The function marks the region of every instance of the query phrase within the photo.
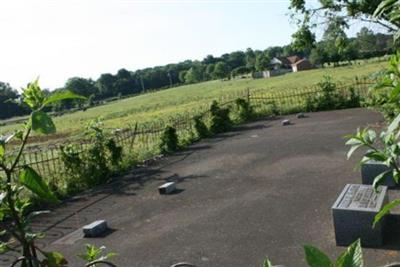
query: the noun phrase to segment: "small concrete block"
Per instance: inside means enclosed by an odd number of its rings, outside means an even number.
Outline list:
[[[348,246],[360,237],[362,246],[367,247],[379,247],[383,245],[384,228],[385,224],[385,218],[373,228],[372,227],[375,216],[388,201],[387,190],[387,186],[380,186],[377,193],[374,191],[373,187],[369,185],[347,184],[332,207],[332,211],[334,227],[336,239],[336,244],[340,246]]]
[[[298,119],[305,118],[305,114],[303,113],[298,113],[296,116]]]
[[[365,163],[361,166],[361,170],[362,184],[372,185],[375,178],[382,173],[386,171],[390,170],[390,168],[383,164],[375,161],[370,161]],[[392,172],[386,178],[382,184],[383,185],[387,186],[390,188],[394,188],[399,187],[399,185],[395,183]]]
[[[83,232],[85,237],[97,237],[103,234],[107,229],[108,228],[107,223],[105,220],[97,220],[83,227]]]
[[[290,120],[286,119],[281,122],[282,126],[285,126],[290,125]]]
[[[169,182],[167,183],[166,183],[162,185],[157,189],[159,189],[159,193],[162,194],[170,194],[176,190],[176,186],[175,182]]]

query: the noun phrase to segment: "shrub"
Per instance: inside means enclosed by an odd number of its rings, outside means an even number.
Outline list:
[[[229,112],[230,112],[229,108],[220,108],[217,101],[213,101],[210,108],[211,116],[210,133],[215,134],[223,132],[230,130],[232,126],[232,122],[229,116]]]
[[[66,172],[69,178],[67,181],[67,187],[66,189],[68,194],[74,193],[93,186],[101,184],[107,181],[111,173],[111,168],[114,166],[118,166],[122,159],[122,147],[118,146],[113,138],[108,138],[104,133],[101,127],[101,123],[98,119],[88,124],[85,134],[88,138],[87,140],[90,145],[86,151],[80,151],[76,145],[69,145],[65,147],[61,147],[61,158],[64,164]]]
[[[205,138],[210,136],[210,133],[206,125],[203,121],[201,116],[196,116],[192,119],[194,120],[194,125],[195,131],[198,137],[201,138]]]
[[[235,100],[236,107],[238,111],[238,118],[239,122],[242,122],[247,121],[254,117],[254,112],[252,107],[249,102],[242,98],[239,98]]]
[[[107,148],[110,153],[110,160],[112,165],[114,166],[118,166],[120,163],[122,159],[122,154],[123,150],[122,147],[117,145],[114,139],[110,138],[105,144]]]
[[[305,106],[306,111],[314,111],[329,110],[345,108],[358,107],[361,105],[361,98],[354,88],[350,86],[349,90],[350,94],[348,98],[339,92],[336,85],[332,80],[330,76],[325,76],[322,82],[318,83],[318,87],[320,88],[321,92],[317,93],[314,95],[307,97],[306,101]]]
[[[169,154],[173,152],[178,150],[178,138],[177,133],[175,128],[171,126],[167,126],[164,131],[161,137],[161,141],[159,145],[159,148],[162,154]]]

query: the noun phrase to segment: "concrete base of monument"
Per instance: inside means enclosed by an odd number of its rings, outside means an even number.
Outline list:
[[[373,161],[371,161],[366,163],[361,166],[361,172],[362,184],[371,185],[373,184],[375,178],[382,173],[386,171],[390,170],[390,168],[381,163]],[[382,185],[388,186],[391,189],[399,189],[400,185],[396,184],[391,173],[385,178],[385,180]]]
[[[380,186],[378,192],[375,192],[372,186],[368,185],[351,184],[347,184],[332,207],[333,222],[335,231],[336,243],[340,246],[348,246],[359,238],[361,241],[361,245],[365,247],[380,247],[384,244],[385,218],[373,228],[373,222],[376,215],[387,202],[388,204],[387,187],[385,186]]]

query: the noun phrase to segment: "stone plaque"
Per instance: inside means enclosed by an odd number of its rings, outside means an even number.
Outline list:
[[[371,185],[347,184],[339,196],[332,208],[332,212],[335,231],[336,241],[338,245],[348,246],[349,245],[359,238],[361,239],[361,245],[369,247],[380,247],[383,243],[384,220],[373,228],[372,227],[375,215],[379,212],[382,207],[388,202],[387,197],[387,186],[380,186],[376,193]]]
[[[375,192],[373,188],[370,186],[354,184],[350,184],[345,191],[342,197],[337,204],[337,208],[345,209],[362,210],[369,210],[376,211],[378,204],[378,199],[383,200],[384,194],[382,190],[379,192]],[[378,197],[381,196],[381,198]]]

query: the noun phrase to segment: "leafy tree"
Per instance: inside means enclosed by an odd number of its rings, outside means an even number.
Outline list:
[[[311,50],[315,45],[315,35],[312,33],[307,25],[303,25],[299,30],[292,35],[293,40],[292,45],[293,49],[297,52],[303,52],[307,54],[309,54]]]
[[[98,92],[98,88],[95,86],[95,82],[92,80],[79,77],[74,77],[69,79],[68,79],[64,87],[64,89],[68,90],[77,94],[87,97]]]
[[[230,69],[232,69],[246,65],[246,55],[244,52],[240,51],[236,51],[229,54],[229,55],[226,63],[229,65]]]
[[[210,80],[214,78],[214,76],[215,64],[208,64],[205,70],[205,74],[206,80]]]
[[[317,23],[317,18],[324,18],[325,23],[330,24],[337,23],[337,26],[343,29],[348,27],[350,22],[354,20],[364,21],[378,24],[383,27],[392,32],[397,32],[400,25],[400,20],[396,18],[396,12],[399,12],[399,2],[392,0],[387,0],[383,1],[379,0],[350,1],[334,0],[323,0],[319,1],[319,6],[309,6],[307,0],[291,0],[290,9],[294,12],[292,16],[298,25],[307,25],[310,27],[315,27],[321,23]],[[302,26],[298,29],[302,31]],[[300,33],[298,37],[303,37]]]
[[[116,77],[109,73],[104,73],[106,74],[101,74],[100,76],[96,82],[98,89],[99,87],[99,92],[101,96],[106,97],[114,96],[117,94],[114,89],[114,84],[116,81]]]
[[[258,71],[263,71],[269,68],[270,58],[264,53],[262,53],[257,55],[255,65],[255,69]]]
[[[180,72],[179,73],[179,80],[181,83],[185,83],[185,79],[186,73],[189,71],[184,70]]]
[[[357,47],[359,48],[360,52],[364,52],[373,51],[376,49],[376,37],[372,30],[368,29],[367,27],[363,27],[357,34],[356,43],[357,41]]]
[[[125,69],[121,69],[117,72],[116,79],[116,80],[114,84],[115,89],[119,94],[126,95],[135,93],[138,90],[135,90],[136,83],[135,79],[136,78],[132,75],[133,74]]]
[[[247,48],[246,53],[246,57],[245,59],[246,63],[246,67],[251,70],[254,70],[255,68],[256,59],[256,55],[254,51],[250,48]]]
[[[220,61],[221,62],[216,63],[214,70],[214,77],[221,79],[225,78],[229,76],[230,70],[229,66],[224,62]]]
[[[310,62],[313,64],[319,65],[329,61],[329,57],[326,51],[325,50],[325,46],[322,44],[324,43],[318,43],[315,48],[312,49],[309,58]]]
[[[207,65],[210,64],[214,64],[218,61],[217,60],[213,55],[208,55],[203,59],[202,63]]]
[[[0,119],[3,119],[15,116],[27,114],[28,112],[27,108],[24,106],[22,107],[17,104],[19,96],[17,91],[11,87],[8,83],[0,82]]]
[[[186,72],[184,77],[185,83],[195,83],[199,82],[203,80],[203,76],[204,68],[200,63],[198,64],[197,64],[192,67]]]

